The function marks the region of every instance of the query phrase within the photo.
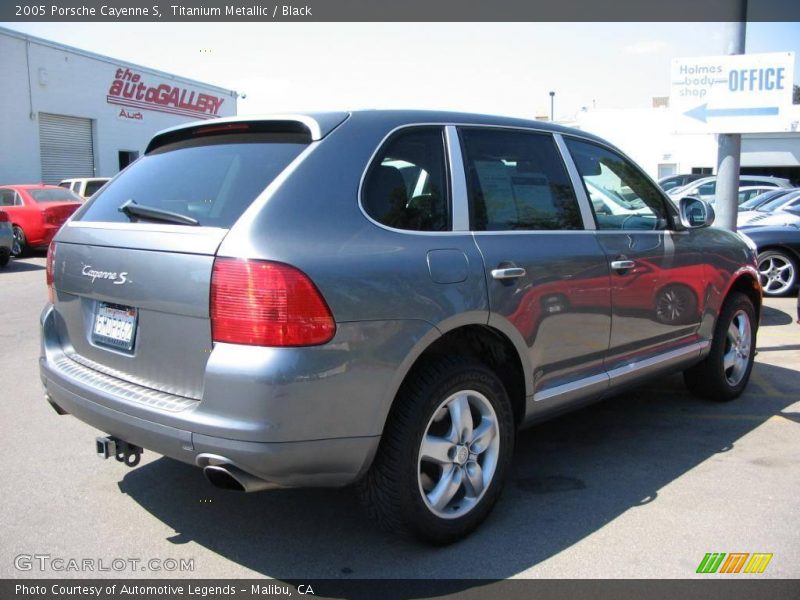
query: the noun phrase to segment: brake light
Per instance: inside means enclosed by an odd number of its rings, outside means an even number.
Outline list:
[[[51,242],[48,247],[46,263],[46,283],[48,290],[48,301],[53,305],[55,300],[54,277],[54,265],[56,249],[56,242]]]
[[[285,264],[268,261],[216,258],[212,270],[210,308],[212,335],[213,341],[248,345],[269,346],[303,346],[323,344],[333,339],[336,328],[332,315],[324,299],[310,278],[297,269]]]
[[[9,218],[7,214],[4,211],[0,210],[0,223],[7,222],[9,222]]]

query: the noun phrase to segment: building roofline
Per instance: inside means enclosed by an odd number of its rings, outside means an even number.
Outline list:
[[[0,35],[4,35],[55,49],[64,51],[107,63],[112,65],[126,67],[142,71],[178,82],[219,92],[229,96],[238,97],[238,92],[229,89],[173,74],[153,68],[96,53],[31,35],[4,27],[0,27]]]

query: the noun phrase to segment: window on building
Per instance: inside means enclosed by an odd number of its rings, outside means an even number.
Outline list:
[[[118,152],[119,166],[119,170],[123,170],[125,168],[139,157],[139,151],[121,150]]]

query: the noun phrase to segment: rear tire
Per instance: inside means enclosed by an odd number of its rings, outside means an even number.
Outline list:
[[[718,401],[730,401],[741,395],[747,385],[752,369],[755,352],[756,338],[756,330],[755,309],[749,297],[739,292],[732,292],[725,301],[716,324],[710,352],[702,362],[684,372],[685,383],[692,393],[705,398]]]
[[[512,458],[515,433],[515,425],[509,397],[500,379],[483,364],[460,357],[445,357],[434,360],[415,370],[401,388],[389,418],[370,472],[359,482],[359,493],[368,512],[386,529],[438,545],[452,543],[466,536],[488,516],[500,494]]]
[[[1,253],[0,254],[0,268],[5,267],[9,263],[10,257],[10,252],[3,252]]]
[[[758,266],[760,283],[766,296],[776,297],[785,295],[791,292],[797,285],[798,269],[797,261],[786,251],[775,250],[770,250],[758,255]]]
[[[27,251],[27,240],[24,232],[20,227],[15,225],[13,228],[13,239],[11,251],[11,255],[15,257],[23,257]]]

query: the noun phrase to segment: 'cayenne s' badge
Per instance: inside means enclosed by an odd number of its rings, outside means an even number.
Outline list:
[[[119,272],[102,271],[93,269],[91,265],[84,265],[82,269],[81,274],[92,279],[92,283],[94,283],[96,279],[104,279],[111,280],[114,285],[120,285],[125,284],[128,280],[128,272]]]

